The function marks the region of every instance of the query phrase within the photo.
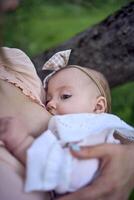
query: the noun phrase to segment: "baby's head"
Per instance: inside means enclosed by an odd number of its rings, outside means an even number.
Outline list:
[[[51,76],[48,78],[46,86],[46,107],[49,112],[54,115],[58,114],[60,115],[64,114],[83,113],[97,113],[110,112],[111,108],[110,106],[111,104],[111,100],[110,91],[108,83],[106,79],[101,73],[91,69],[78,66],[74,65],[70,65],[59,70]]]

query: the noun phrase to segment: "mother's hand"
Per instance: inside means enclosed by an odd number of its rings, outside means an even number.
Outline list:
[[[9,117],[4,117],[0,118],[0,140],[2,140],[5,144],[8,149],[12,151],[14,148],[15,147],[19,144],[20,144],[21,139],[22,140],[24,140],[25,136],[26,138],[27,130],[26,125],[24,124],[19,116],[17,117],[7,116]]]
[[[127,200],[130,194],[130,193],[134,187],[134,144],[125,145],[105,144],[101,144],[103,145],[99,145],[92,147],[82,147],[80,151],[73,151],[71,150],[73,155],[79,159],[86,159],[97,158],[101,161],[100,168],[100,174],[97,179],[94,180],[93,183],[86,187],[76,192],[61,198],[59,199],[62,200],[115,200]]]

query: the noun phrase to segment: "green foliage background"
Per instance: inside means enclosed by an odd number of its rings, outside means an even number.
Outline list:
[[[19,8],[15,12],[6,14],[4,25],[5,23],[4,32],[4,46],[17,47],[23,49],[31,57],[38,54],[43,51],[51,47],[53,47],[61,43],[70,38],[76,34],[97,23],[98,23],[117,10],[129,2],[129,0],[90,0],[51,0],[47,1],[43,0],[22,0]],[[134,94],[133,90],[134,86],[134,82],[125,84],[112,90],[112,94],[113,104],[112,102],[113,113],[117,114],[126,121],[134,126]],[[134,199],[133,195],[130,200]]]
[[[15,11],[17,12],[9,13],[6,17],[6,24],[4,36],[7,45],[20,47],[27,51],[29,55],[36,54],[43,50],[56,45],[63,42],[73,36],[77,33],[82,31],[88,27],[98,23],[112,13],[117,10],[122,6],[129,2],[129,0],[107,0],[102,1],[100,0],[51,0],[47,1],[43,0],[22,0],[20,7]]]

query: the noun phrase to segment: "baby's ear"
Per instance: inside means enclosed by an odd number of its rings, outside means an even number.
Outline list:
[[[96,103],[94,111],[96,113],[101,113],[106,112],[107,106],[107,102],[105,97],[101,96],[99,96],[96,101]]]

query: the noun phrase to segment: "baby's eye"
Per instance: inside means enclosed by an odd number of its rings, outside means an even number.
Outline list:
[[[63,100],[70,98],[72,95],[68,94],[63,94],[63,96],[62,94],[60,98]]]

